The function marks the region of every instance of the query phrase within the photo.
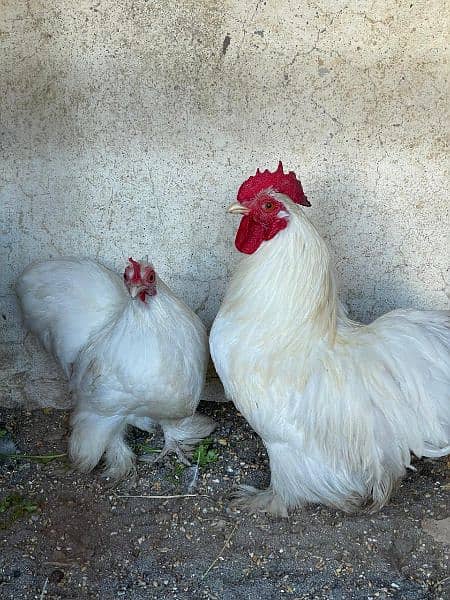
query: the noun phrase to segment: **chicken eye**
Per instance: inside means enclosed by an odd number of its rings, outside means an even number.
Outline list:
[[[270,212],[272,211],[276,208],[275,203],[268,201],[269,202],[265,202],[263,205],[264,210],[268,211],[266,212]]]
[[[152,273],[149,277],[149,282],[152,283],[155,281],[155,275]]]

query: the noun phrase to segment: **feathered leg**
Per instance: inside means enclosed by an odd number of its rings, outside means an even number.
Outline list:
[[[240,485],[233,492],[231,505],[249,512],[265,512],[278,517],[288,517],[288,505],[283,499],[286,495],[280,496],[280,488],[280,474],[283,473],[284,457],[284,451],[281,455],[276,451],[277,447],[269,444],[265,444],[269,455],[271,474],[271,482],[268,488],[261,490],[248,485]],[[281,457],[281,465],[278,459]]]
[[[84,472],[89,472],[98,464],[105,452],[107,453],[106,458],[107,466],[115,476],[129,472],[132,467],[132,452],[126,445],[123,439],[124,422],[123,417],[104,417],[91,412],[75,410],[71,418],[72,431],[69,442],[69,455],[76,468]]]
[[[143,455],[138,459],[148,462],[157,462],[170,453],[175,453],[180,461],[187,465],[191,465],[186,456],[190,454],[196,444],[206,437],[215,429],[216,425],[214,421],[207,416],[196,413],[183,419],[161,421],[160,423],[163,429],[165,440],[165,444],[160,454],[156,456],[148,455]]]
[[[264,490],[260,490],[251,486],[245,485],[241,485],[234,491],[231,506],[248,511],[252,513],[257,512],[266,512],[275,516],[282,517],[288,517],[288,513],[286,505],[281,498],[270,486]]]
[[[125,426],[123,426],[111,439],[106,449],[104,458],[105,466],[103,477],[107,477],[115,480],[122,479],[135,472],[135,455],[124,440],[124,436]]]
[[[132,415],[127,418],[127,424],[138,428],[149,433],[153,433],[156,427],[157,423],[149,417],[140,417]]]

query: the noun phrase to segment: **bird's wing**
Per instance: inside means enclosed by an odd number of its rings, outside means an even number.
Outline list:
[[[118,275],[105,267],[89,259],[76,259],[66,258],[38,262],[29,266],[19,278],[16,288],[22,307],[25,324],[38,337],[45,348],[55,356],[69,377],[72,365],[80,350],[87,342],[91,334],[101,328],[126,301],[127,295],[123,283]]]

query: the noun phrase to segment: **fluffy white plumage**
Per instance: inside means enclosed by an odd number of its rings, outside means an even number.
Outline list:
[[[124,440],[125,427],[130,424],[151,432],[156,422],[163,427],[165,438],[165,453],[172,449],[182,456],[182,451],[210,433],[215,427],[209,418],[195,413],[203,386],[208,358],[206,331],[199,318],[173,294],[160,279],[156,278],[156,294],[143,300],[135,293],[129,293],[123,281],[116,273],[89,259],[62,258],[35,263],[28,267],[18,280],[16,289],[22,306],[25,324],[39,339],[45,348],[57,359],[69,379],[75,406],[71,421],[72,429],[69,445],[69,455],[79,469],[90,472],[104,455],[106,476],[117,478],[124,476],[132,470],[135,456]]]
[[[269,191],[272,196],[283,203],[287,210],[288,225],[272,239],[263,243],[255,253],[243,258],[232,279],[210,334],[210,347],[213,360],[226,392],[264,442],[270,459],[271,481],[269,490],[260,491],[248,486],[241,489],[237,502],[248,508],[286,515],[289,508],[315,501],[350,512],[369,502],[374,510],[386,504],[395,483],[410,465],[410,455],[436,457],[450,453],[450,334],[448,313],[436,311],[395,310],[366,326],[350,321],[337,296],[334,275],[326,245],[301,208],[284,195]]]

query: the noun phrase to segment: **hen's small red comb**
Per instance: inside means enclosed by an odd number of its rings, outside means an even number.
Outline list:
[[[130,257],[128,260],[133,268],[133,275],[130,282],[136,284],[140,282],[141,278],[141,268],[140,263],[136,261]]]
[[[312,206],[303,191],[301,183],[297,178],[295,172],[284,173],[282,163],[280,160],[276,171],[273,173],[266,169],[263,173],[258,168],[256,174],[247,179],[239,188],[237,196],[237,200],[240,202],[252,200],[259,192],[265,189],[271,188],[275,191],[286,195],[295,203],[305,206]]]

